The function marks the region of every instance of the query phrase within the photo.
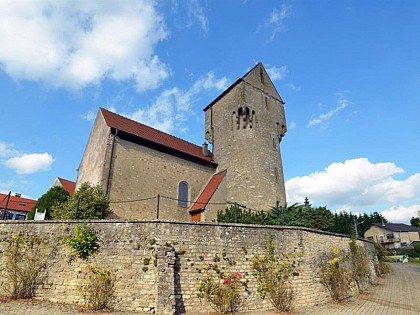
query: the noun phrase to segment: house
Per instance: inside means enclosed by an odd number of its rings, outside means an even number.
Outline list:
[[[28,213],[31,211],[37,200],[21,197],[21,194],[16,193],[15,195],[4,194],[0,193],[0,219],[5,220],[26,220]]]
[[[204,136],[206,140],[201,147],[179,138],[101,108],[99,110],[80,164],[76,184],[76,190],[84,182],[101,185],[110,198],[110,207],[115,218],[130,219],[171,219],[185,221],[211,221],[216,218],[217,212],[235,203],[251,209],[266,210],[286,203],[283,172],[280,150],[280,141],[287,131],[283,102],[261,62],[235,82],[213,101],[204,108],[205,116]]]
[[[75,182],[65,179],[58,177],[56,177],[53,182],[50,188],[57,186],[63,187],[70,195],[71,196],[74,194],[76,185],[76,182]]]
[[[394,249],[398,248],[402,246],[406,246],[412,242],[420,240],[420,228],[400,223],[373,223],[369,228],[364,234],[364,237],[368,240],[373,241],[380,244],[384,246],[385,249]]]

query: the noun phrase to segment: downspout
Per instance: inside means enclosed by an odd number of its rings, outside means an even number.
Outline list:
[[[112,166],[113,158],[115,143],[115,139],[118,133],[118,129],[115,129],[115,133],[114,133],[112,138],[109,162],[108,172],[106,186],[105,194],[108,195],[109,195],[110,186],[110,182]]]

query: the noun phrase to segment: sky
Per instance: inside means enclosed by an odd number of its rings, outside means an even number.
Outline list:
[[[288,131],[281,143],[281,148],[288,204],[303,203],[306,196],[314,206],[325,206],[335,212],[343,210],[357,214],[379,212],[392,222],[408,223],[420,208],[420,103],[420,1],[400,1],[345,1],[192,0],[84,1],[0,1],[0,192],[17,192],[35,200],[47,191],[57,176],[76,181],[78,167],[99,107],[105,108],[199,145],[204,141],[204,108],[224,90],[259,62],[263,63],[285,103]]]

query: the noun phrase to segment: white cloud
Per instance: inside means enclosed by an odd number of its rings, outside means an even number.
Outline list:
[[[0,142],[0,158],[3,158],[11,156],[18,154],[18,151],[14,149],[14,145],[12,144],[11,144]]]
[[[170,74],[168,68],[154,53],[155,46],[168,35],[162,17],[156,12],[154,0],[112,1],[54,1],[50,0],[34,1],[12,1],[5,0],[0,2],[0,41],[2,45],[0,52],[0,63],[2,70],[15,79],[25,79],[43,83],[50,86],[72,88],[82,88],[86,86],[99,84],[105,79],[120,81],[124,80],[133,81],[138,91],[156,88]]]
[[[285,85],[290,88],[293,91],[297,92],[301,91],[302,87],[303,86],[298,86],[292,83],[287,84]]]
[[[280,80],[284,78],[288,72],[288,70],[286,66],[279,66],[281,67],[271,66],[273,67],[269,67],[265,70],[267,70],[268,74],[273,81]]]
[[[407,207],[403,206],[398,206],[392,207],[383,211],[381,211],[381,214],[389,221],[395,223],[409,223],[411,218],[417,216],[417,212],[420,208],[420,204],[416,204],[418,205],[412,205]]]
[[[35,173],[39,171],[46,171],[50,169],[50,167],[54,161],[53,157],[47,153],[38,154],[40,153],[34,153],[32,154],[25,154],[17,157],[13,157],[8,159],[3,162],[5,166],[13,169],[19,174],[28,174]]]
[[[292,178],[286,182],[286,187],[288,203],[292,204],[298,202],[302,203],[305,197],[309,197],[310,201],[325,204],[332,208],[338,208],[349,209],[353,212],[358,210],[389,203],[394,203],[417,198],[420,194],[420,173],[415,174],[404,180],[396,180],[393,176],[405,172],[393,163],[372,163],[366,158],[358,158],[345,161],[344,163],[332,163],[322,171],[305,176]]]
[[[89,111],[85,113],[81,115],[80,114],[80,118],[85,119],[83,120],[91,121],[95,119],[96,118],[96,114],[92,111]]]
[[[312,116],[309,121],[307,127],[311,127],[322,124],[330,119],[338,112],[346,108],[350,103],[350,101],[342,96],[343,95],[339,95],[339,98],[337,102],[337,106],[333,109],[325,113],[323,113],[316,117]]]
[[[197,21],[203,31],[208,32],[209,28],[209,23],[207,17],[205,16],[203,8],[202,8],[197,0],[188,0],[187,2],[186,0],[187,11],[189,18]]]
[[[258,31],[264,28],[270,30],[271,34],[269,39],[270,41],[274,39],[277,34],[278,33],[283,31],[286,29],[284,23],[285,19],[289,17],[291,13],[291,8],[285,4],[284,5],[283,3],[279,9],[275,8],[271,11],[269,17],[265,20],[263,24],[258,27]]]
[[[133,113],[123,114],[123,115],[140,122],[148,125],[165,132],[170,133],[176,130],[178,130],[185,133],[187,130],[183,124],[186,120],[188,115],[190,115],[191,106],[201,92],[205,90],[223,90],[228,87],[229,81],[226,77],[216,79],[214,73],[210,72],[200,78],[187,90],[183,91],[176,87],[164,90],[155,100],[155,101],[150,107],[139,109]]]

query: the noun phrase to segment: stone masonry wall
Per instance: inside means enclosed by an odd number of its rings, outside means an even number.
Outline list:
[[[272,237],[277,255],[297,253],[298,257],[300,275],[294,278],[295,306],[307,306],[325,303],[330,300],[328,292],[319,282],[318,265],[320,257],[335,247],[348,251],[350,238],[304,228],[245,225],[234,225],[210,223],[187,223],[164,221],[91,221],[90,226],[95,230],[99,239],[99,251],[86,259],[77,258],[69,259],[72,250],[62,241],[64,237],[72,234],[77,222],[60,222],[36,221],[28,222],[8,221],[0,223],[0,264],[7,267],[5,254],[8,238],[20,232],[26,235],[37,235],[49,240],[49,244],[57,246],[45,272],[45,279],[36,292],[36,298],[65,303],[83,303],[79,287],[89,263],[101,268],[117,269],[117,276],[115,309],[161,314],[201,313],[205,314],[211,311],[210,306],[197,298],[197,289],[203,264],[216,262],[223,271],[238,271],[246,275],[249,280],[249,293],[243,292],[243,304],[240,310],[255,310],[272,308],[267,302],[260,299],[257,292],[257,284],[251,270],[250,261],[256,255],[267,255],[268,240]],[[373,259],[374,248],[373,243],[358,241],[358,245],[364,247],[368,256]],[[4,267],[0,272],[0,291],[2,291],[6,273]],[[372,262],[372,277],[374,275]]]

